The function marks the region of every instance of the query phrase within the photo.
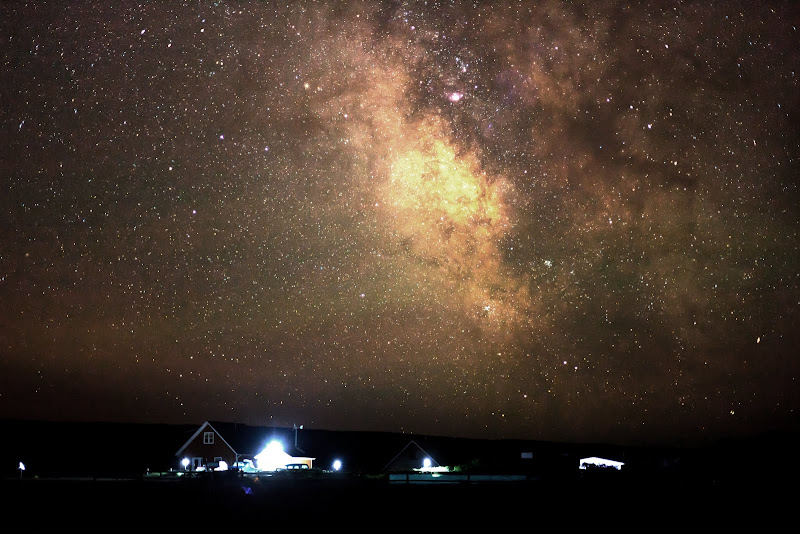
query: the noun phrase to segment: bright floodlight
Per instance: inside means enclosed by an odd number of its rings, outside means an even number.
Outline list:
[[[282,443],[278,441],[272,441],[266,446],[262,452],[255,456],[258,469],[262,471],[274,471],[278,469],[283,468],[291,461],[291,456],[284,452]]]
[[[430,468],[432,464],[431,459],[429,458],[425,458],[423,461],[423,467],[426,468]]]
[[[228,464],[224,460],[220,460],[218,463],[219,463],[218,467],[213,470],[217,471],[227,471],[228,469]]]
[[[342,462],[338,459],[333,462],[333,468],[335,471],[339,471],[340,470],[342,466]]]
[[[20,461],[18,469],[21,471],[25,471],[26,468],[25,467],[24,463]]]
[[[191,461],[187,458],[183,458],[181,462],[181,466],[182,465],[184,469],[187,469],[190,462]]]

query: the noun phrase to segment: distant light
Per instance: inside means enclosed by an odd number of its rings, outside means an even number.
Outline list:
[[[593,465],[599,467],[608,468],[612,468],[620,470],[625,463],[597,457],[590,457],[588,458],[584,458],[580,460],[579,469],[586,470],[588,465]]]
[[[426,468],[430,468],[432,464],[432,462],[430,458],[425,458],[423,461],[423,467]]]
[[[213,470],[217,471],[227,471],[228,469],[228,464],[224,460],[220,460],[218,463],[219,463],[218,467]]]
[[[333,468],[335,471],[339,471],[340,470],[342,466],[342,462],[338,459],[333,462]]]
[[[18,469],[21,471],[25,471],[26,468],[23,462],[22,463],[20,460]]]
[[[413,470],[415,471],[434,474],[434,476],[438,476],[435,474],[450,472],[450,467],[444,466],[432,466],[430,467],[425,467]]]
[[[188,458],[184,458],[181,460],[181,464],[185,470],[186,468],[187,470],[189,463],[190,465],[190,461]]]

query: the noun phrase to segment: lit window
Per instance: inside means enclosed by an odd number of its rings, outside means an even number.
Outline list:
[[[214,444],[214,432],[204,432],[204,436],[203,441],[204,444]]]

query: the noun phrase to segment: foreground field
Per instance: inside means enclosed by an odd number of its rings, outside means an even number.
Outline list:
[[[506,483],[443,485],[392,485],[382,479],[348,478],[318,480],[252,479],[237,477],[209,477],[192,480],[6,480],[1,483],[3,509],[36,522],[51,521],[77,525],[142,524],[153,522],[223,522],[228,524],[303,523],[399,524],[434,521],[455,525],[487,520],[497,524],[521,520],[542,525],[569,523],[617,522],[651,527],[656,526],[704,523],[712,524],[754,521],[763,526],[788,514],[793,497],[772,487],[751,487],[747,484],[688,481],[641,481],[585,478],[568,481],[537,481]]]

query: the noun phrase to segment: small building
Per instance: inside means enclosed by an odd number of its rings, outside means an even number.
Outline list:
[[[195,431],[175,454],[182,470],[215,469],[220,467],[222,462],[231,467],[247,460],[261,465],[258,470],[296,469],[312,469],[314,458],[304,456],[294,456],[284,452],[278,436],[274,435],[270,436],[265,429],[238,424],[206,421]]]
[[[384,472],[410,472],[415,470],[428,469],[441,469],[440,464],[427,452],[412,439],[383,469]]]
[[[227,465],[232,466],[237,462],[239,457],[236,451],[212,425],[209,421],[205,421],[174,455],[179,458],[179,462],[185,458],[189,460],[189,464],[181,468],[194,470],[224,461]]]

